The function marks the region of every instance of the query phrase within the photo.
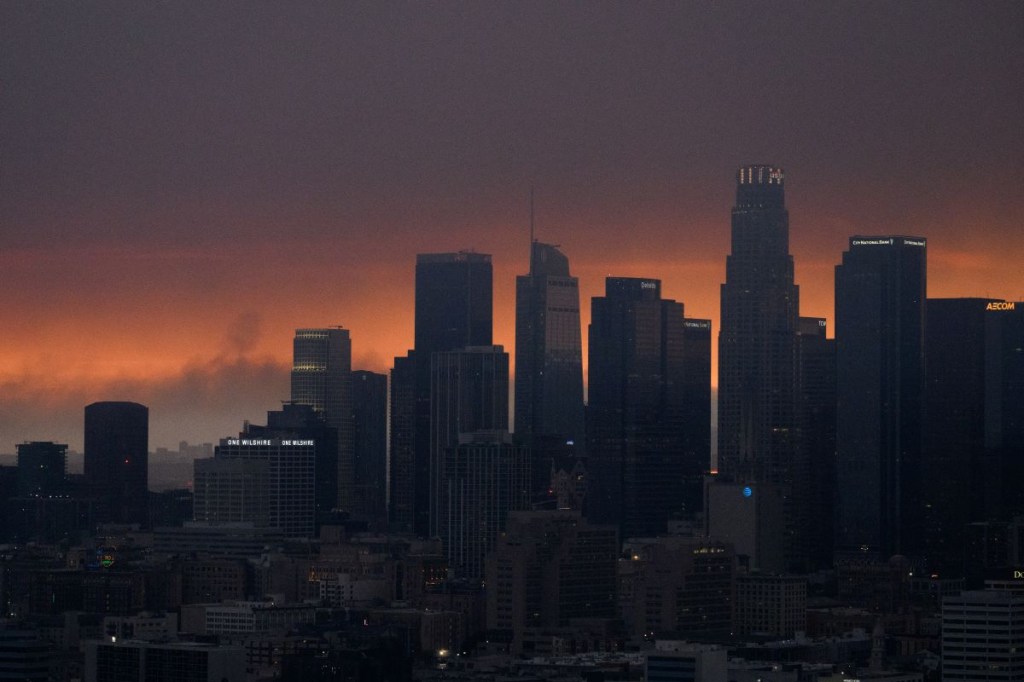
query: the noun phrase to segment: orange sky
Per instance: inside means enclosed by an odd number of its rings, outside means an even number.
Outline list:
[[[6,451],[22,440],[57,438],[78,444],[82,406],[93,400],[128,399],[152,403],[153,446],[173,446],[178,440],[209,441],[232,434],[245,418],[258,422],[287,395],[287,369],[295,327],[341,324],[352,332],[354,368],[387,371],[393,356],[404,353],[412,340],[413,266],[416,251],[429,251],[429,245],[412,243],[386,261],[338,264],[344,243],[310,240],[285,250],[273,244],[255,244],[233,250],[180,249],[139,252],[128,249],[9,251],[0,256],[5,282],[2,299],[8,325],[0,341],[0,382],[6,395],[32,404],[37,414],[10,419],[0,437]],[[712,318],[717,335],[718,301],[728,243],[728,204],[715,224],[685,227],[680,233],[706,235],[706,239],[671,239],[671,220],[623,226],[619,232],[582,225],[539,230],[540,237],[562,244],[581,283],[584,345],[590,297],[601,294],[605,275],[659,277],[663,282],[663,295],[684,302],[687,316]],[[951,244],[929,233],[950,234],[958,225],[934,225],[932,230],[903,230],[929,237],[929,295],[1024,298],[1024,272],[1016,255],[1024,252],[1020,241],[983,237],[1007,228],[975,228],[973,239]],[[514,277],[526,271],[526,235],[521,226],[501,225],[480,232],[488,237],[436,245],[435,251],[468,247],[493,254],[495,269],[495,341],[514,354]],[[834,264],[839,260],[845,237],[808,234],[809,217],[794,209],[791,232],[803,315],[827,316],[831,327]],[[51,411],[56,429],[47,431],[46,412]]]

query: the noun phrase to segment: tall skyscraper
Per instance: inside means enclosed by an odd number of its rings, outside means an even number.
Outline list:
[[[534,492],[548,487],[552,454],[545,445],[548,441],[563,447],[568,440],[582,446],[585,435],[583,398],[581,333],[578,280],[570,275],[568,260],[555,246],[534,241],[531,245],[530,273],[516,278],[515,435],[530,446],[535,455]]]
[[[410,351],[406,357],[396,357],[391,371],[389,403],[390,407],[388,525],[391,532],[414,533],[418,523],[422,524],[424,535],[429,525],[429,508],[428,485],[416,482],[429,481],[429,457],[417,458],[416,442],[417,428],[416,373],[416,351]],[[427,515],[417,515],[417,510],[427,510]]]
[[[986,298],[964,298],[956,299],[928,299],[926,319],[923,479],[922,494],[924,499],[926,552],[929,568],[943,575],[963,575],[975,585],[985,576],[992,562],[974,554],[971,534],[989,537],[988,529],[999,529],[1024,512],[1024,495],[1018,482],[1024,479],[1024,403],[1020,399],[1024,384],[1024,303]]]
[[[667,520],[688,508],[683,495],[685,415],[683,411],[685,386],[684,319],[682,303],[661,299],[659,279],[606,278],[606,296],[593,298],[589,342],[588,457],[596,485],[597,503],[590,505],[597,522],[618,524],[624,537],[667,532]]]
[[[330,426],[337,429],[338,445],[337,469],[335,473],[337,496],[334,506],[351,512],[354,501],[354,465],[351,378],[351,342],[348,331],[340,327],[329,328],[297,329],[293,345],[293,365],[291,375],[291,402],[310,406]]]
[[[430,425],[430,535],[444,537],[441,525],[446,517],[444,493],[447,481],[447,463],[453,449],[458,447],[460,435],[481,431],[508,431],[509,359],[502,346],[477,346],[456,350],[433,353],[432,358],[430,393],[431,400]]]
[[[837,549],[869,552],[885,558],[895,554],[914,554],[923,540],[922,514],[921,465],[926,275],[926,243],[923,238],[898,236],[854,236],[836,269],[837,438]]]
[[[827,568],[832,565],[834,534],[836,396],[835,341],[827,338],[827,324],[824,318],[801,317],[797,342],[798,372],[797,410],[798,442],[797,466],[794,478],[796,489],[793,493],[796,510],[793,529],[794,547],[792,567],[801,571]]]
[[[84,474],[87,487],[97,503],[96,520],[102,522],[148,524],[148,408],[140,404],[129,402],[98,402],[86,406],[84,433]]]
[[[768,482],[789,485],[794,447],[795,348],[799,305],[799,289],[794,283],[794,265],[789,250],[789,224],[784,192],[783,169],[765,165],[753,165],[738,169],[736,203],[732,211],[732,253],[727,257],[726,280],[721,289],[721,328],[719,338],[718,468],[722,477],[736,481]]]
[[[426,536],[431,530],[431,366],[433,354],[475,346],[490,346],[492,342],[493,309],[492,296],[492,268],[490,255],[463,251],[456,253],[421,254],[416,257],[415,348],[405,358],[396,358],[392,376],[391,430],[390,523],[392,530]]]
[[[985,504],[994,498],[991,484],[998,473],[985,463],[985,350],[986,308],[991,300],[978,298],[928,299],[926,303],[925,354],[924,454],[922,467],[925,520],[925,548],[929,569],[944,576],[963,574],[962,549],[965,544],[967,523],[989,520]]]
[[[683,423],[684,492],[688,511],[695,512],[703,508],[703,494],[705,478],[710,471],[711,461],[711,320],[704,319],[684,318],[684,371],[683,412],[686,416]]]
[[[428,358],[431,353],[458,349],[469,346],[487,346],[492,344],[493,310],[492,284],[493,276],[491,255],[465,251],[454,253],[424,254],[417,255],[416,275],[414,350]]]
[[[991,302],[986,308],[985,412],[986,416],[985,435],[986,461],[998,471],[999,490],[996,496],[998,502],[991,514],[1007,520],[1024,514],[1024,486],[1014,483],[1024,480],[1024,400],[1020,400],[1024,391],[1024,302]]]
[[[368,520],[372,527],[384,527],[386,520],[387,469],[387,419],[388,375],[365,371],[353,371],[352,376],[354,433],[353,437],[354,457],[354,472],[356,503],[353,511],[357,517]]]

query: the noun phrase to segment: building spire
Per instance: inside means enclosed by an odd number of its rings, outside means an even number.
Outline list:
[[[532,184],[530,188],[529,213],[530,245],[529,252],[529,271],[532,275],[534,271],[534,244],[536,243],[535,234],[534,190],[534,187]]]

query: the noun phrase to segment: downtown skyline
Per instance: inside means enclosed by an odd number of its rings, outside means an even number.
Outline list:
[[[25,440],[56,440],[81,450],[83,406],[98,400],[132,400],[151,406],[151,445],[172,446],[179,440],[214,442],[287,399],[290,341],[296,328],[342,325],[352,333],[353,368],[385,371],[413,342],[413,280],[416,254],[471,249],[494,256],[494,341],[514,356],[515,277],[529,270],[529,192],[536,187],[536,237],[561,246],[579,279],[583,330],[606,276],[660,278],[665,297],[685,301],[688,316],[712,319],[717,338],[735,168],[748,163],[775,163],[786,170],[791,244],[803,315],[825,317],[833,330],[833,270],[853,234],[918,234],[929,240],[929,297],[974,296],[1024,300],[1021,176],[1024,145],[1019,123],[1024,65],[1019,4],[906,4],[779,11],[742,4],[627,11],[620,6],[475,6],[458,11],[410,6],[297,13],[281,23],[283,9],[259,8],[243,17],[228,7],[173,13],[166,9],[9,5],[2,8],[3,156],[0,225],[0,307],[7,330],[0,343],[0,453]]]

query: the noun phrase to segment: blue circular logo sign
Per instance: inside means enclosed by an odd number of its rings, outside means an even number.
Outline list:
[[[751,497],[753,492],[751,487],[749,486],[745,486],[742,491],[745,498],[746,497]]]

